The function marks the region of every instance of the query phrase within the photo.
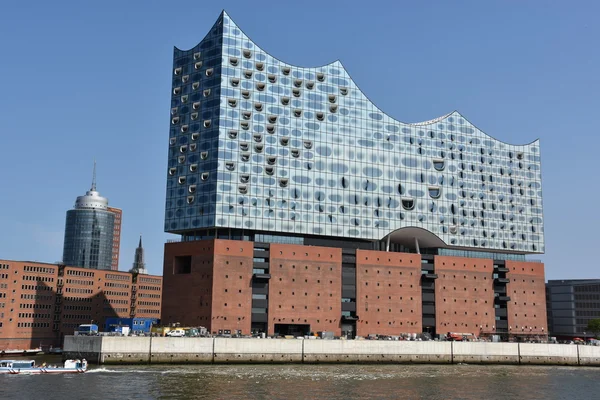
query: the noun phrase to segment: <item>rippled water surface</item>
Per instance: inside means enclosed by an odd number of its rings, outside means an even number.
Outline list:
[[[460,365],[230,365],[153,365],[149,366],[92,366],[88,373],[80,375],[46,376],[0,376],[0,399],[250,399],[483,399],[600,399],[600,368]]]

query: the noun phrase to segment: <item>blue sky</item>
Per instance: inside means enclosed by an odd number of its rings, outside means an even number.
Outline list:
[[[282,60],[297,65],[316,66],[340,59],[363,91],[387,113],[404,122],[414,122],[431,119],[456,109],[487,133],[503,141],[520,144],[541,138],[546,244],[546,255],[542,256],[548,279],[600,277],[592,252],[598,242],[600,182],[597,165],[600,148],[600,131],[595,123],[600,105],[599,2],[520,1],[324,2],[180,1],[153,1],[52,2],[40,1],[9,2],[0,6],[0,228],[0,258],[53,262],[61,259],[65,213],[90,186],[93,158],[98,161],[98,188],[113,206],[123,208],[121,270],[130,268],[139,234],[143,233],[149,272],[161,275],[163,246],[169,236],[163,232],[171,71],[173,45],[186,50],[201,40],[224,7],[237,24],[260,46]]]

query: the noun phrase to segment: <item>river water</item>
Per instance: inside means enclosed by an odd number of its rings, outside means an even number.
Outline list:
[[[520,400],[539,399],[600,399],[600,368],[574,367],[450,365],[174,365],[98,366],[92,365],[86,374],[52,376],[0,375],[0,399],[64,399],[68,400],[89,399],[323,399],[424,399],[430,400],[455,399],[516,399]],[[58,363],[56,358],[43,360]]]

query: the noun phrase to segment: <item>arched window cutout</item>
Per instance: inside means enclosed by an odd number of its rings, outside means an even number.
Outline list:
[[[405,210],[410,210],[414,209],[415,203],[414,199],[406,199],[406,198],[401,200],[402,205]]]
[[[201,174],[201,180],[204,181],[208,180],[209,176],[209,173],[207,172],[205,172]]]
[[[234,57],[231,57],[229,60],[231,65],[233,66],[237,66],[238,64],[238,59]]]
[[[275,131],[275,126],[270,124],[269,123],[266,127],[266,129],[269,134],[273,134]]]
[[[244,120],[250,120],[251,118],[252,113],[249,111],[244,111],[243,113],[242,111],[242,116]]]
[[[244,142],[240,143],[240,150],[244,151],[248,151],[249,147],[249,144]]]
[[[250,123],[244,121],[240,122],[240,125],[243,130],[248,130],[249,128],[249,124]]]
[[[230,82],[231,84],[231,86],[235,87],[239,86],[240,80],[237,78],[231,78]]]
[[[261,111],[263,110],[263,105],[260,103],[255,103],[254,106],[255,110],[260,112]]]
[[[250,176],[246,174],[242,174],[241,176],[240,174],[240,182],[243,183],[248,183],[250,178]]]
[[[271,157],[267,157],[267,163],[270,165],[275,165],[276,161],[277,158],[274,156],[269,156]]]
[[[242,90],[241,93],[242,97],[245,99],[249,99],[251,96],[250,91],[246,90]]]
[[[228,103],[230,107],[234,107],[233,108],[237,106],[237,100],[235,99],[228,99]]]
[[[170,176],[172,176],[176,173],[177,169],[178,168],[170,168],[168,172]]]
[[[201,57],[201,52],[195,52],[193,56],[194,60],[199,60]]]
[[[186,177],[180,177],[178,178],[178,182],[181,186],[182,185],[186,183]]]
[[[276,83],[277,79],[276,75],[270,74],[268,76],[268,81],[271,83]]]
[[[244,74],[243,72],[245,78],[248,79],[252,78],[252,73],[253,75],[252,71],[250,71],[246,70],[245,72],[244,70]]]
[[[257,83],[256,86],[257,90],[260,91],[264,91],[265,87],[265,84],[263,83]]]
[[[440,187],[429,187],[428,190],[429,194],[431,198],[439,198],[441,194],[441,191]]]
[[[260,153],[262,153],[264,146],[262,144],[258,144],[254,146],[254,148],[255,152]]]
[[[286,178],[281,178],[280,177],[279,182],[280,187],[287,187],[288,185],[288,179]]]
[[[194,196],[188,196],[187,199],[187,203],[190,204],[194,203]]]
[[[195,143],[191,143],[189,146],[190,151],[195,151],[197,147],[197,144]]]
[[[232,162],[226,162],[225,164],[225,168],[229,171],[234,171],[235,169],[235,164]]]
[[[288,97],[282,97],[281,100],[282,105],[288,105],[290,101],[290,98]]]
[[[438,171],[443,171],[445,167],[445,164],[443,160],[433,160],[433,165],[435,170],[436,169]]]
[[[232,131],[229,131],[228,136],[229,134],[229,138],[233,139],[237,138],[237,136],[238,132],[234,130],[230,130]]]
[[[242,153],[241,156],[241,161],[245,162],[249,161],[250,157],[250,154],[248,153]]]
[[[243,194],[247,194],[247,186],[245,185],[239,185],[238,188],[239,193]]]
[[[288,67],[282,67],[282,69],[281,70],[283,75],[287,75],[286,76],[290,74],[290,68]]]
[[[262,135],[257,133],[253,134],[253,140],[258,143],[260,143],[262,140]]]
[[[295,149],[292,149],[291,152],[291,156],[295,158],[298,158],[300,154],[299,150]]]
[[[196,185],[190,185],[188,188],[189,193],[195,193],[196,191]]]
[[[196,172],[198,167],[198,164],[191,164],[189,168],[190,172]]]
[[[268,167],[270,166],[266,167],[265,168],[265,173],[268,175],[273,175],[274,173],[274,167]]]
[[[200,153],[200,157],[203,161],[204,160],[208,159],[208,152],[206,151],[204,151]]]
[[[300,89],[293,89],[292,92],[294,97],[300,97],[301,93]]]
[[[289,138],[287,137],[282,137],[280,140],[281,145],[286,146],[287,146],[289,142]]]
[[[317,73],[316,76],[318,81],[320,82],[324,82],[325,78],[325,77],[324,73]]]
[[[260,62],[256,62],[255,64],[255,68],[259,71],[263,71],[264,67],[264,63]]]
[[[252,54],[253,53],[249,50],[243,50],[243,56],[248,59],[251,58]]]

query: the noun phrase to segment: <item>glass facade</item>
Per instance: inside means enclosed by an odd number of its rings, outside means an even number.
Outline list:
[[[339,61],[321,67],[307,68],[287,64],[268,54],[251,41],[224,12],[205,38],[195,48],[185,51],[174,49],[165,226],[165,232],[184,234],[208,228],[227,228],[251,231],[381,241],[393,233],[395,238],[405,228],[420,228],[439,238],[446,248],[523,254],[544,252],[540,147],[538,140],[526,145],[509,145],[489,136],[456,112],[422,123],[399,122],[378,109],[360,90]]]
[[[65,231],[65,236],[63,256],[63,263],[70,266],[98,269],[111,269],[114,221],[114,214],[110,211],[95,209],[74,209],[67,212]]]

